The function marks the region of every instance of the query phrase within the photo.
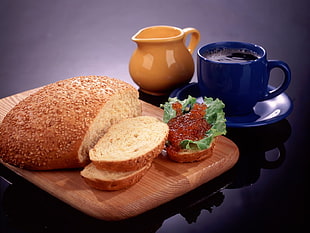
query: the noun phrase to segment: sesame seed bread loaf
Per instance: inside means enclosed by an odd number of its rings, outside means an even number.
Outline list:
[[[121,172],[116,172],[99,169],[92,163],[88,165],[81,171],[81,175],[86,183],[90,186],[96,189],[107,191],[114,191],[127,188],[133,185],[139,181],[146,173],[149,169],[152,164],[151,162],[146,165],[140,169],[135,171]]]
[[[138,170],[147,164],[160,154],[163,149],[168,136],[169,130],[168,125],[154,117],[148,116],[141,116],[137,117],[125,119],[116,124],[112,125],[108,131],[89,152],[90,160],[95,164],[97,168],[106,169],[112,171],[123,171],[121,172]]]
[[[12,109],[7,114],[0,125],[0,159],[13,165],[28,169],[37,170],[43,170],[84,167],[89,161],[88,152],[105,133],[110,126],[127,117],[133,117],[141,115],[141,103],[138,99],[139,93],[134,87],[129,84],[117,79],[100,76],[82,76],[56,82],[48,85],[40,89],[20,102]]]

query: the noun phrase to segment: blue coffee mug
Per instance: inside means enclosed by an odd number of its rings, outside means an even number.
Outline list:
[[[221,99],[225,105],[225,112],[227,116],[237,116],[249,114],[253,112],[253,108],[257,102],[273,98],[286,90],[290,83],[291,79],[291,72],[289,67],[285,62],[277,60],[267,60],[266,50],[260,46],[253,44],[241,42],[219,42],[208,44],[198,49],[197,64],[197,69],[198,85],[202,96],[217,98]],[[272,90],[268,88],[269,79],[271,70],[276,67],[281,69],[284,73],[284,77],[282,82],[279,86]]]

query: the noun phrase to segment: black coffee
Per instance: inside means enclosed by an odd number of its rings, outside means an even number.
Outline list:
[[[226,63],[237,63],[253,61],[259,58],[259,55],[253,51],[245,49],[239,49],[223,48],[225,49],[221,49],[210,51],[204,54],[204,57],[212,61]]]

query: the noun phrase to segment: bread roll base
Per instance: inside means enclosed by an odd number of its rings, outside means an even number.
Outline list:
[[[181,150],[177,152],[178,151],[171,150],[168,146],[166,149],[168,158],[176,162],[185,163],[196,162],[201,161],[211,156],[212,156],[215,144],[214,141],[215,143],[216,138],[215,138],[212,143],[210,147],[208,149],[195,151],[193,150]]]

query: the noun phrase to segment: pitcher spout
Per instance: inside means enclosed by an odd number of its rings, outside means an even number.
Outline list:
[[[153,27],[154,26],[144,28],[140,30],[131,38],[132,40],[133,41],[137,43],[142,42],[162,42],[166,41],[182,39],[184,36],[184,32],[180,29],[176,27],[174,27],[162,25],[163,26],[159,26]]]

